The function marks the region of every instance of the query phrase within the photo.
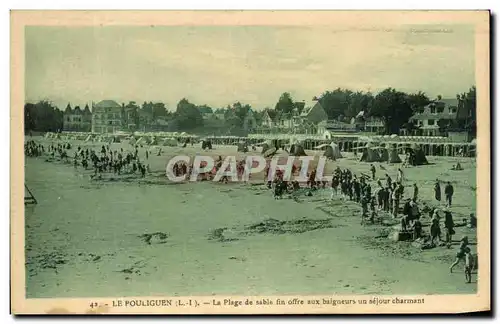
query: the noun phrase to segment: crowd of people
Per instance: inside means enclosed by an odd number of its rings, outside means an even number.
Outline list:
[[[92,178],[101,177],[102,173],[109,172],[116,174],[133,174],[137,173],[144,178],[149,169],[149,165],[142,162],[139,156],[139,149],[136,145],[133,152],[124,152],[123,147],[119,150],[112,150],[110,145],[102,145],[100,151],[95,150],[78,146],[73,155],[73,165],[76,170],[81,166],[84,170],[93,169],[94,171]],[[69,162],[69,157],[68,152],[71,148],[71,144],[67,143],[59,143],[56,145],[52,144],[48,145],[47,150],[49,157],[46,161],[53,161],[57,157],[62,161]],[[45,151],[44,145],[38,144],[32,140],[28,140],[25,145],[25,155],[32,157],[41,156]],[[145,150],[145,159],[148,160],[149,156],[149,151]]]
[[[379,213],[385,213],[394,220],[398,220],[402,234],[407,234],[408,239],[421,242],[422,249],[440,246],[451,248],[455,225],[451,209],[455,187],[448,181],[444,187],[445,207],[440,209],[442,193],[440,182],[437,178],[434,187],[436,206],[432,207],[421,203],[419,196],[419,188],[416,182],[411,185],[412,191],[405,198],[404,173],[399,167],[395,180],[386,172],[384,178],[376,180],[376,167],[372,164],[370,168],[371,176],[363,173],[356,175],[349,169],[336,168],[330,181],[319,181],[315,179],[316,174],[314,170],[307,174],[308,178],[306,185],[307,195],[311,195],[311,191],[330,186],[331,192],[330,199],[340,198],[345,201],[355,202],[361,204],[361,224],[368,222],[374,224]],[[277,170],[273,181],[269,181],[268,177],[269,167],[265,173],[268,188],[274,188],[274,198],[279,198],[285,193],[292,193],[301,188],[301,184],[296,181],[283,181],[283,171]],[[456,255],[456,259],[450,267],[450,272],[461,260],[465,261],[466,282],[471,282],[471,271],[473,264],[468,238],[464,236],[460,241],[459,249]],[[471,228],[475,228],[477,224],[476,216],[472,212],[468,219],[463,221]],[[424,233],[422,221],[427,211],[430,219],[429,233]],[[291,173],[295,175],[300,171],[300,167],[294,167]],[[441,211],[444,215],[444,219],[441,223]],[[376,183],[374,190],[370,182]],[[385,171],[384,166],[379,166]]]
[[[283,170],[276,170],[273,180],[269,178],[270,164],[268,163],[264,171],[265,182],[275,198],[280,199],[286,193],[292,194],[306,188],[306,195],[311,196],[316,190],[331,188],[330,200],[339,199],[361,204],[361,224],[374,223],[383,219],[379,215],[385,214],[400,224],[401,233],[406,234],[409,239],[423,242],[426,247],[446,246],[451,248],[455,225],[450,208],[453,202],[454,188],[450,181],[446,182],[444,189],[445,209],[440,208],[442,196],[441,182],[437,178],[434,185],[434,197],[437,207],[430,207],[420,202],[418,183],[405,186],[406,182],[402,168],[398,169],[394,180],[383,166],[379,166],[383,173],[383,177],[377,178],[377,169],[372,163],[369,168],[370,175],[364,173],[356,174],[348,168],[342,169],[338,166],[334,171],[330,181],[317,181],[315,169],[307,173],[307,181],[300,184],[297,180],[285,181]],[[110,145],[102,145],[100,151],[78,146],[74,152],[73,163],[75,170],[81,166],[84,170],[93,169],[95,178],[106,172],[117,174],[138,174],[144,178],[150,167],[140,159],[138,145],[134,146],[132,151],[124,151],[123,148],[112,150]],[[461,260],[465,260],[467,281],[470,282],[471,259],[468,238],[463,237],[454,262],[450,267],[450,272]],[[47,150],[50,160],[58,156],[60,160],[69,162],[68,151],[72,149],[69,143],[48,144]],[[25,155],[31,157],[42,156],[46,151],[45,146],[29,139],[25,144]],[[186,175],[190,177],[195,165],[184,162],[177,162],[173,167],[173,173],[177,176]],[[223,165],[223,158],[219,156],[212,170],[198,175],[203,180],[212,180]],[[246,167],[246,159],[236,161],[236,172],[238,179],[242,178]],[[425,234],[422,220],[427,212],[430,219],[429,233]],[[467,221],[469,227],[476,228],[477,220],[473,213]],[[292,165],[292,175],[298,175],[301,171],[300,166]],[[219,181],[227,183],[229,179],[225,174]],[[149,159],[149,151],[145,149],[145,161]],[[444,220],[442,223],[440,212],[444,213]],[[207,162],[202,162],[200,167],[205,167]],[[411,192],[407,193],[409,187]]]

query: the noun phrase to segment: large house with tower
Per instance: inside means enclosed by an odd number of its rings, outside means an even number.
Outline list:
[[[88,105],[85,105],[83,110],[77,105],[73,110],[69,103],[63,113],[63,131],[72,132],[90,132],[92,127],[92,114],[90,110]]]

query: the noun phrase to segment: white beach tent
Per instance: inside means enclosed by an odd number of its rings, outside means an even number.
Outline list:
[[[178,143],[176,139],[174,138],[165,138],[162,143],[163,146],[167,146],[172,147],[178,146]]]

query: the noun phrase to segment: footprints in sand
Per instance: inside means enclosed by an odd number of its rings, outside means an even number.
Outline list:
[[[77,263],[77,264],[85,262],[90,263],[97,263],[103,260],[103,256],[90,253],[83,253],[83,252],[72,254],[68,254],[64,252],[58,251],[47,253],[31,256],[27,256],[26,265],[29,277],[35,276],[42,271],[53,270],[57,274],[60,269],[64,266],[70,263]],[[108,254],[105,256],[111,256],[115,254]]]

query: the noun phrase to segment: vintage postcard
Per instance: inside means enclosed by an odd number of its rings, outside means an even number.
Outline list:
[[[11,293],[13,314],[319,314],[342,313],[458,313],[490,310],[490,67],[489,62],[490,12],[481,11],[11,11]]]

